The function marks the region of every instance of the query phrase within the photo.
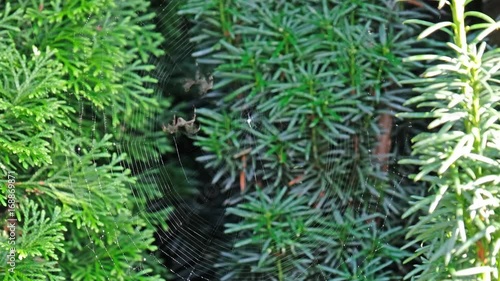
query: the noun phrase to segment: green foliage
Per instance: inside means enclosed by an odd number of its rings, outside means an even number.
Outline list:
[[[49,218],[44,210],[40,210],[39,205],[30,200],[21,201],[20,210],[20,214],[26,214],[25,218],[20,218],[19,221],[23,223],[20,231],[21,237],[16,240],[16,245],[18,257],[21,262],[19,268],[10,276],[11,280],[47,280],[65,280],[58,274],[61,270],[57,267],[58,253],[65,253],[64,242],[64,234],[67,230],[64,224],[70,221],[70,211],[66,207],[62,210],[57,205]],[[8,237],[2,237],[0,245],[3,251],[8,252],[12,246],[6,242]],[[6,255],[2,255],[0,261],[5,265],[7,264]],[[48,270],[42,270],[45,266]]]
[[[157,81],[149,75],[154,66],[148,62],[148,53],[157,56],[164,54],[159,45],[163,42],[161,35],[153,31],[155,25],[146,23],[154,17],[154,13],[148,13],[148,1],[113,1],[105,0],[88,3],[80,1],[65,3],[51,3],[34,7],[27,1],[21,1],[17,7],[10,9],[16,11],[24,11],[23,20],[16,25],[26,27],[13,35],[15,40],[23,43],[15,45],[17,49],[30,53],[33,45],[42,51],[48,47],[55,50],[55,60],[61,64],[65,79],[64,86],[71,95],[61,95],[63,100],[77,110],[78,114],[72,115],[72,129],[84,136],[96,134],[97,139],[103,136],[100,132],[114,128],[117,140],[121,143],[149,143],[144,148],[152,157],[173,150],[166,140],[160,137],[162,133],[158,130],[159,124],[151,121],[151,114],[160,115],[169,104],[168,100],[159,99],[152,84]],[[89,107],[104,112],[92,118],[74,118],[86,114],[84,109]],[[60,85],[54,84],[58,89],[64,90]],[[137,158],[144,153],[134,153]]]
[[[407,246],[419,245],[411,259],[418,259],[417,267],[406,277],[418,280],[494,280],[499,279],[500,223],[499,210],[500,160],[499,90],[499,49],[492,49],[482,40],[500,24],[480,12],[465,12],[464,8],[469,1],[458,0],[449,2],[454,21],[433,24],[421,21],[411,22],[428,25],[419,38],[424,38],[439,29],[451,35],[452,42],[447,42],[448,50],[440,52],[429,52],[407,59],[413,61],[434,62],[420,77],[406,82],[418,86],[414,89],[419,95],[406,102],[425,108],[425,112],[400,115],[407,118],[430,118],[429,132],[421,133],[413,139],[413,158],[401,162],[420,166],[420,171],[413,176],[414,180],[429,183],[431,194],[422,198],[415,198],[412,208],[405,212],[406,216],[421,211],[425,213],[407,234],[413,239]],[[466,27],[465,18],[476,17],[486,22]],[[440,1],[441,7],[446,1]],[[478,33],[467,33],[472,30]]]
[[[249,271],[255,273],[253,279],[275,273],[276,267],[278,268],[279,279],[294,279],[298,277],[289,274],[287,269],[294,267],[304,269],[297,274],[307,274],[306,268],[310,267],[314,257],[312,247],[314,243],[308,235],[304,235],[316,222],[319,210],[307,208],[306,197],[289,196],[284,198],[287,189],[283,188],[276,197],[271,198],[261,190],[257,190],[258,198],[250,196],[246,197],[247,202],[240,204],[235,208],[227,208],[227,213],[244,218],[239,224],[226,223],[226,233],[238,233],[245,237],[234,244],[235,248],[244,250],[247,256],[239,259],[238,263],[233,265],[228,262],[218,264],[218,267],[231,268],[231,272],[221,279],[228,280],[237,273],[244,274]]]
[[[2,82],[0,86],[0,166],[4,183],[8,183],[13,187],[17,220],[15,245],[16,267],[12,273],[4,265],[0,269],[1,280],[162,280],[159,274],[166,274],[157,257],[148,253],[155,250],[153,233],[158,225],[165,229],[163,219],[172,209],[145,212],[148,201],[162,196],[158,186],[143,184],[141,192],[137,192],[138,178],[123,166],[172,150],[159,125],[150,118],[160,115],[170,102],[159,95],[150,74],[154,68],[149,57],[163,55],[160,45],[164,40],[149,22],[155,15],[148,11],[148,2],[143,0],[125,1],[98,0],[90,1],[22,1],[0,3],[0,70]],[[6,254],[12,247],[8,236],[10,232],[4,230],[0,236],[1,262],[6,265]],[[0,219],[5,222],[11,217],[11,203],[1,198]],[[134,153],[134,159],[123,152]],[[138,146],[141,153],[134,152]]]
[[[2,97],[0,104],[2,119],[11,121],[1,123],[0,130],[3,136],[0,141],[0,151],[6,164],[9,165],[11,161],[7,156],[11,154],[18,156],[17,160],[25,169],[29,166],[39,166],[53,164],[49,154],[49,143],[47,139],[55,133],[55,127],[50,122],[59,122],[62,128],[69,127],[67,115],[75,111],[60,97],[66,86],[66,82],[62,79],[63,74],[62,65],[53,59],[54,52],[48,48],[42,53],[36,55],[32,52],[28,56],[19,54],[11,39],[0,45],[0,69],[4,83],[2,89]],[[23,122],[14,122],[14,120],[23,120]]]
[[[69,221],[69,213],[66,209],[63,213],[60,207],[55,208],[51,218],[46,218],[46,214],[45,210],[39,211],[37,205],[32,201],[25,201],[21,207],[19,212],[26,214],[23,225],[21,229],[22,237],[19,242],[23,246],[19,252],[19,260],[29,256],[35,257],[40,256],[46,259],[53,259],[57,260],[56,249],[59,251],[64,252],[63,245],[61,241],[64,240],[63,232],[67,230],[62,223]]]
[[[236,278],[246,280],[278,279],[309,280],[316,278],[332,278],[339,275],[346,279],[362,276],[368,280],[385,280],[399,275],[397,265],[405,254],[395,247],[376,256],[374,244],[392,245],[402,230],[396,227],[406,193],[389,174],[381,159],[389,156],[377,151],[378,137],[392,128],[378,126],[384,115],[392,116],[395,111],[408,111],[402,105],[407,89],[401,87],[400,81],[413,76],[410,72],[412,64],[403,65],[401,58],[412,54],[413,39],[407,39],[414,30],[402,27],[398,4],[394,1],[255,1],[190,0],[180,13],[194,18],[193,39],[199,49],[193,54],[201,65],[214,67],[214,91],[210,94],[211,108],[197,109],[201,129],[196,142],[206,154],[198,159],[215,171],[212,183],[233,194],[228,202],[237,206],[228,210],[228,220],[236,218],[242,221],[237,225],[226,224],[226,232],[241,231],[234,246],[250,241],[254,248],[237,247],[231,252],[222,252],[226,279]],[[266,213],[259,213],[263,205],[254,206],[261,196],[256,190],[262,190],[270,200],[296,198],[299,210],[307,209],[318,213],[317,223],[330,226],[322,233],[305,232],[304,237],[281,236],[276,233],[284,233],[279,220],[269,233],[259,227]],[[306,238],[302,253],[295,255],[287,248],[285,258],[292,262],[285,268],[277,258],[261,250],[270,247],[275,249],[284,242],[287,246],[299,244]],[[347,253],[343,247],[328,247],[336,243],[334,233],[345,225],[346,237],[364,239]],[[281,212],[282,202],[265,206],[270,214]],[[336,220],[332,210],[351,215]],[[287,227],[294,229],[299,223],[292,220]],[[320,248],[319,258],[305,253],[313,253]],[[290,186],[285,193],[281,194],[282,186]],[[251,207],[253,215],[245,215]]]

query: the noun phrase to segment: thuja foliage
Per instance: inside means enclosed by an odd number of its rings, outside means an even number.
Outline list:
[[[122,152],[141,144],[141,155],[153,155],[173,149],[166,141],[148,142],[144,140],[163,134],[159,126],[156,131],[150,118],[159,112],[162,106],[168,106],[168,101],[158,98],[149,87],[156,81],[147,74],[154,68],[148,57],[161,55],[161,37],[148,22],[154,15],[148,12],[148,2],[143,0],[123,1],[100,0],[90,1],[23,1],[0,2],[0,73],[2,82],[0,86],[0,167],[2,171],[2,194],[14,194],[14,203],[2,195],[0,213],[2,225],[9,219],[18,219],[14,230],[3,228],[0,238],[0,279],[5,280],[163,280],[152,269],[161,269],[155,257],[147,253],[154,250],[155,217],[164,218],[168,210],[146,215],[146,195],[152,197],[161,196],[157,186],[143,185],[142,193],[134,190],[137,179],[123,164],[141,160],[141,158],[132,159]],[[15,268],[7,266],[6,257],[14,247]],[[13,233],[15,237],[15,245],[9,244]]]
[[[492,31],[499,28],[500,24],[484,14],[474,11],[464,12],[470,0],[439,1],[441,9],[444,5],[450,5],[452,20],[435,24],[418,20],[410,22],[428,26],[419,37],[424,38],[440,29],[451,37],[446,50],[425,53],[407,59],[413,61],[431,62],[431,66],[418,78],[406,82],[416,85],[418,95],[406,102],[424,108],[426,112],[400,114],[407,118],[430,118],[429,131],[414,137],[413,153],[414,157],[403,162],[420,166],[420,171],[413,176],[414,180],[429,183],[429,196],[414,198],[413,206],[405,214],[406,216],[421,211],[425,213],[407,234],[412,240],[407,246],[416,246],[417,250],[411,258],[418,261],[416,267],[406,276],[415,280],[498,280],[500,268],[500,161],[500,131],[499,116],[500,86],[498,78],[500,74],[500,49],[490,47],[484,40]],[[466,27],[471,18],[475,18],[480,22]]]
[[[196,142],[206,154],[199,159],[215,172],[212,183],[231,195],[228,201],[226,233],[235,235],[233,250],[222,253],[219,272],[222,280],[311,280],[335,277],[339,280],[388,280],[400,274],[400,265],[405,254],[394,242],[402,236],[399,218],[406,193],[389,173],[391,151],[387,150],[394,112],[407,110],[402,104],[407,91],[399,82],[412,76],[409,72],[413,64],[402,65],[401,58],[412,54],[412,28],[402,26],[401,21],[412,13],[400,11],[401,6],[394,1],[257,1],[189,0],[180,13],[191,16],[194,24],[191,41],[197,44],[198,49],[194,54],[199,64],[214,67],[215,88],[207,97],[212,103],[212,107],[197,109],[201,129]]]

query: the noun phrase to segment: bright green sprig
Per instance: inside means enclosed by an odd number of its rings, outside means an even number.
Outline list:
[[[429,127],[433,132],[420,134],[413,139],[413,158],[400,163],[420,165],[420,172],[412,176],[416,180],[427,182],[432,187],[429,196],[417,199],[405,214],[407,216],[421,210],[426,214],[413,226],[407,236],[416,239],[407,245],[421,244],[411,259],[419,258],[415,269],[406,276],[420,280],[495,280],[499,278],[500,227],[498,213],[500,205],[499,191],[500,181],[500,147],[497,142],[500,137],[499,112],[499,100],[500,86],[496,77],[500,74],[498,70],[498,49],[492,48],[482,41],[498,24],[479,12],[465,12],[465,6],[469,1],[457,0],[450,3],[453,21],[430,25],[419,37],[424,38],[441,29],[451,35],[452,41],[447,44],[448,52],[422,54],[407,59],[413,61],[435,61],[436,63],[425,71],[420,78],[406,82],[417,85],[416,92],[420,94],[406,102],[427,108],[426,112],[399,115],[408,118],[427,118],[431,120]],[[471,26],[469,30],[485,30],[471,35],[465,23],[466,18],[474,16],[487,22]],[[441,1],[439,5],[444,6],[445,1]]]

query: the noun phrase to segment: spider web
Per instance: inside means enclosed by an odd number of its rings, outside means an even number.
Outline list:
[[[230,253],[235,250],[234,245],[238,240],[238,236],[224,235],[225,215],[229,199],[239,191],[234,188],[222,193],[223,186],[211,183],[211,179],[217,176],[214,172],[206,169],[200,169],[201,172],[195,173],[186,167],[196,165],[196,158],[209,155],[194,145],[190,135],[166,132],[164,137],[169,139],[175,151],[166,156],[158,157],[143,149],[144,141],[115,144],[120,152],[126,152],[131,158],[146,159],[148,161],[138,161],[129,168],[133,171],[141,171],[140,179],[134,187],[140,200],[139,195],[146,197],[151,202],[147,212],[153,210],[174,209],[168,218],[154,218],[167,221],[168,229],[159,229],[156,236],[158,249],[156,253],[150,253],[150,260],[144,260],[144,265],[154,263],[167,269],[170,273],[171,280],[220,280],[228,269],[214,267],[221,259],[221,253]],[[171,64],[152,62],[158,66],[155,71],[160,87],[165,87],[175,82],[175,76],[184,71],[181,64],[190,58],[193,49],[189,42],[190,33],[185,32],[168,34],[165,48],[171,49],[166,59]],[[174,101],[180,99],[173,94],[174,107],[167,109],[170,116],[181,116],[185,120],[190,120],[198,104],[204,105],[204,100],[213,98],[213,94],[209,92],[191,104],[176,108]],[[271,134],[262,123],[258,111],[240,112],[239,121],[240,127],[247,127],[262,134]],[[339,140],[338,146],[330,145],[331,154],[328,159],[327,169],[334,169],[338,164],[336,150],[350,151],[351,139]],[[177,1],[167,1],[160,4],[157,11],[160,23],[173,22],[165,19],[175,16]],[[370,195],[367,191],[364,196],[358,199],[352,208],[357,214],[363,211],[361,202],[370,200]],[[271,181],[267,175],[272,173],[263,162],[259,166],[264,176],[264,186],[271,185]],[[173,120],[161,120],[162,116],[152,114],[149,118],[153,124],[170,124]],[[151,184],[158,186],[164,196],[159,199],[148,191]],[[348,182],[349,173],[333,174],[333,178],[341,182]],[[327,191],[322,200],[334,203],[341,200]],[[189,29],[179,17],[172,28],[179,30]],[[239,140],[242,144],[246,139],[256,138],[246,131]],[[331,273],[322,272],[322,280],[331,280]],[[407,176],[398,172],[388,172],[403,180]],[[292,265],[284,263],[283,272],[290,270]],[[189,194],[181,194],[180,190],[190,189],[193,191]],[[386,211],[382,221],[382,228],[388,216]],[[185,77],[192,78],[194,74],[191,70]],[[163,94],[160,90],[156,92],[158,99]],[[338,213],[343,214],[347,209],[339,209]],[[388,201],[394,201],[393,197],[389,195]],[[374,137],[367,131],[367,138]],[[349,188],[356,188],[354,181]],[[317,241],[320,249],[323,242]],[[204,214],[208,208],[211,214]],[[372,206],[376,211],[380,206]],[[267,280],[272,280],[273,276],[268,276]],[[136,111],[137,116],[144,114]],[[367,223],[366,228],[373,227]],[[158,29],[166,28],[160,25]],[[155,173],[147,171],[161,171]],[[367,177],[366,184],[370,184]],[[131,271],[139,268],[130,268]],[[407,139],[400,142],[406,143]],[[343,155],[348,157],[353,155]]]

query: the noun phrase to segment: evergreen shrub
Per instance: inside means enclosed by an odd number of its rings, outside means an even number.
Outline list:
[[[206,97],[212,104],[196,110],[201,130],[195,139],[205,154],[197,159],[214,172],[212,183],[228,194],[225,230],[232,238],[230,249],[220,252],[219,275],[222,280],[310,280],[335,278],[339,280],[391,280],[403,274],[402,260],[409,254],[399,248],[404,233],[400,216],[404,209],[408,191],[403,188],[392,161],[394,155],[390,143],[394,113],[410,110],[402,105],[410,90],[400,82],[412,77],[413,63],[403,64],[401,58],[417,53],[412,27],[403,27],[402,20],[420,15],[403,10],[401,4],[395,1],[361,1],[351,0],[297,1],[189,0],[179,14],[191,17],[193,24],[191,41],[198,46],[193,54],[201,66],[213,68],[214,89]]]
[[[150,61],[150,56],[162,56],[162,37],[149,22],[155,15],[148,11],[148,1],[141,0],[123,1],[103,0],[33,1],[22,0],[0,2],[0,149],[0,165],[2,176],[0,207],[1,223],[14,221],[15,228],[3,228],[0,237],[0,280],[163,280],[166,275],[161,263],[151,252],[155,250],[153,234],[158,226],[167,227],[155,218],[166,218],[169,208],[153,214],[144,212],[149,197],[161,196],[158,186],[148,185],[137,193],[138,177],[125,167],[144,160],[141,156],[156,155],[173,150],[160,128],[151,118],[169,106],[169,101],[155,94],[154,85],[156,81],[149,74],[154,67]],[[15,266],[7,265],[7,255],[14,248]],[[141,154],[133,151],[140,144]]]

